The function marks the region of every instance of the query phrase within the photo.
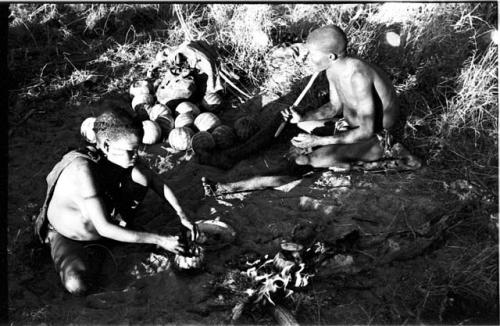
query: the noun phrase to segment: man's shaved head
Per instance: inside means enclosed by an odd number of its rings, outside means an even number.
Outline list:
[[[334,25],[328,25],[317,29],[311,32],[308,37],[306,43],[311,46],[327,54],[332,53],[341,56],[346,53],[347,43],[347,38],[345,33],[338,27]]]

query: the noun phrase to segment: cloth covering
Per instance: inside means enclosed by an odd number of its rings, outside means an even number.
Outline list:
[[[215,50],[205,41],[192,41],[190,42],[185,42],[176,49],[170,53],[167,59],[169,64],[173,66],[180,64],[182,60],[185,61],[191,69],[196,69],[201,73],[207,74],[207,78],[206,93],[214,93],[223,89],[218,66],[218,56]]]
[[[61,174],[66,167],[77,158],[81,157],[92,161],[98,163],[101,158],[97,150],[93,147],[89,146],[83,150],[74,150],[64,155],[62,159],[56,164],[46,178],[47,184],[47,191],[45,199],[41,209],[35,220],[34,226],[35,230],[35,234],[43,244],[46,240],[48,229],[48,220],[47,215],[48,207],[53,195],[55,188],[55,186]]]

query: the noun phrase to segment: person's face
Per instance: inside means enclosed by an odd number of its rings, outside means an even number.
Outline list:
[[[322,51],[313,43],[307,43],[306,46],[308,50],[307,58],[309,61],[313,69],[318,72],[326,69],[329,67],[332,60],[335,59],[333,54],[329,54]]]
[[[108,140],[104,141],[102,149],[106,155],[107,159],[111,162],[124,168],[132,167],[136,162],[138,154],[138,150],[140,142],[136,135],[130,134],[130,135],[122,137],[120,139],[113,141]]]

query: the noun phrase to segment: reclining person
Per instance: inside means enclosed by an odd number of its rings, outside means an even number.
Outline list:
[[[138,160],[137,152],[142,138],[142,125],[134,121],[125,110],[107,109],[97,117],[94,125],[97,141],[96,147],[90,146],[84,149],[68,152],[47,177],[48,186],[47,197],[35,225],[36,232],[42,241],[50,245],[53,262],[64,286],[72,294],[83,294],[89,287],[90,271],[94,270],[98,263],[89,259],[88,245],[96,241],[107,239],[130,243],[154,244],[173,253],[183,252],[183,248],[178,237],[137,231],[123,227],[113,220],[115,213],[119,213],[129,223],[135,208],[143,199],[149,186],[169,203],[177,213],[183,226],[190,230],[192,238],[197,235],[193,224],[183,211],[171,189],[156,175]]]
[[[296,125],[307,133],[300,133],[290,141],[293,145],[303,151],[295,156],[294,160],[297,165],[312,168],[348,168],[351,163],[376,161],[389,155],[393,141],[391,133],[400,121],[400,109],[396,93],[388,76],[379,68],[361,59],[347,55],[347,36],[338,26],[328,25],[310,32],[306,42],[307,56],[315,72],[325,71],[329,86],[329,102],[318,108],[302,114],[291,108],[284,109],[281,113],[284,120]],[[251,190],[276,187],[280,182],[290,182],[291,177],[277,176],[275,178],[265,177],[258,179],[254,178],[245,186],[245,181],[223,184],[211,184],[205,178],[204,185],[206,192],[212,187],[212,193]],[[412,157],[406,161],[408,170],[420,167],[418,159]],[[410,154],[405,150],[404,155]]]

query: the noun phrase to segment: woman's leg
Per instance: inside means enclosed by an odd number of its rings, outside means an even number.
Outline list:
[[[86,243],[68,239],[53,229],[48,231],[48,238],[50,245],[52,257],[56,271],[59,275],[66,290],[72,294],[81,295],[85,293],[88,289],[88,285],[87,281],[88,277],[89,263],[88,254],[84,246]]]

